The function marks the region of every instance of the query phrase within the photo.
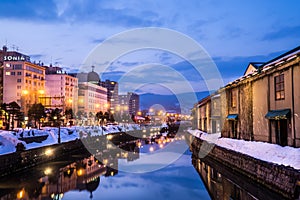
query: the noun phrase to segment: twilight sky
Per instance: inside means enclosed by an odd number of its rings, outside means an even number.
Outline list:
[[[193,0],[135,1],[126,0],[121,1],[81,0],[52,0],[42,1],[34,0],[30,1],[22,0],[1,0],[0,5],[0,22],[1,26],[0,39],[0,45],[6,44],[10,50],[16,49],[31,56],[31,60],[41,61],[47,64],[51,63],[64,67],[68,70],[79,71],[91,67],[85,65],[85,60],[97,46],[108,38],[121,32],[136,28],[151,27],[167,28],[186,35],[197,42],[212,58],[216,64],[224,82],[226,83],[242,75],[248,63],[252,61],[266,61],[286,51],[300,45],[300,2],[296,0],[279,0],[275,1],[267,0],[256,0],[246,1],[230,0],[226,1],[216,0]],[[105,71],[102,78],[109,78],[117,81],[130,71],[130,76],[135,76],[137,82],[145,77],[140,73],[151,73],[151,63],[169,66],[184,77],[184,81],[188,81],[195,91],[206,91],[205,84],[200,82],[201,76],[195,74],[190,64],[180,57],[169,52],[158,50],[144,50],[132,52],[122,56],[110,63],[109,70]],[[162,71],[152,74],[158,86],[157,90],[147,84],[143,87],[132,88],[141,93],[145,92],[164,93],[169,89],[170,85],[181,86],[180,82],[166,80],[166,74],[160,76]],[[142,65],[147,65],[145,71],[138,67]],[[123,90],[133,89],[129,87]],[[179,92],[185,92],[184,88]]]

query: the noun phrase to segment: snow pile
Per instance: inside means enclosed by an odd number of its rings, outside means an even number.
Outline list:
[[[27,144],[25,144],[26,149],[32,149],[41,147],[46,146],[52,145],[53,144],[57,144],[58,140],[57,137],[57,133],[56,133],[52,130],[48,129],[43,131],[43,134],[47,134],[49,135],[46,140],[43,141],[39,143],[35,142]]]
[[[33,129],[16,129],[13,131],[0,131],[0,155],[15,152],[16,150],[15,146],[19,143],[23,143],[26,149],[30,149],[42,147],[57,144],[58,142],[59,129],[56,127],[45,127],[41,130]],[[135,130],[142,130],[138,124],[124,124],[122,125],[117,125],[95,126],[84,126],[62,127],[60,129],[60,133],[61,143],[72,141],[80,138],[80,136],[84,137],[91,136],[98,136],[123,131],[123,132]],[[47,135],[49,136],[43,141],[39,142],[34,142],[27,144],[23,141],[18,139],[27,138],[40,136],[44,136]]]
[[[204,132],[197,130],[189,130],[189,133],[203,140],[205,140],[211,143],[214,143],[219,146],[242,153],[261,160],[281,165],[289,166],[299,170],[300,168],[300,148],[296,148],[287,146],[283,147],[279,145],[264,142],[248,141],[241,140],[228,138],[220,138],[220,133],[212,134],[208,134]]]
[[[112,125],[107,125],[106,128],[109,133],[113,133],[120,132],[121,129],[122,131],[122,129],[121,127],[119,131],[119,129],[118,126]]]
[[[29,129],[16,128],[13,133],[19,138],[27,138],[37,136],[41,136],[46,135],[48,134],[43,131],[45,130]]]
[[[22,141],[18,140],[18,138],[9,132],[10,131],[0,132],[0,154],[4,154],[11,153],[16,151],[16,148],[15,148],[18,143],[24,143],[22,144],[26,145],[26,143]]]
[[[168,128],[168,127],[167,123],[163,123],[161,126],[161,128]]]

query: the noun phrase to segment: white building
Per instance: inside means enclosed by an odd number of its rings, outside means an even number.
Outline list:
[[[102,111],[104,114],[109,108],[107,98],[107,89],[99,85],[100,83],[100,78],[98,74],[96,72],[92,71],[93,72],[85,73],[81,73],[77,74],[79,91],[78,92],[78,111],[85,115],[87,115],[85,116],[91,118],[90,114],[94,116],[97,112]]]
[[[57,67],[49,67],[46,71],[46,83],[45,85],[46,93],[41,102],[47,108],[59,108],[63,110],[64,111],[68,109],[72,109],[73,113],[77,114],[78,108],[78,80],[76,77],[69,75],[62,71],[62,69]]]

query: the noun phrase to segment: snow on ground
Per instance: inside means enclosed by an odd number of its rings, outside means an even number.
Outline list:
[[[204,132],[197,130],[189,130],[189,133],[197,137],[207,141],[211,143],[215,143],[216,145],[248,155],[255,158],[265,161],[281,165],[289,166],[299,170],[300,168],[300,148],[296,148],[287,146],[283,147],[279,145],[264,142],[248,141],[241,140],[228,138],[221,138],[221,133],[212,134],[208,134]]]
[[[12,132],[7,131],[0,134],[0,155],[2,152],[7,153],[11,153],[16,151],[16,148],[15,148],[18,143],[23,143],[25,145],[26,143],[17,139],[18,138],[11,133]]]
[[[16,150],[15,146],[19,143],[23,143],[26,149],[30,149],[57,144],[58,142],[58,128],[54,127],[45,127],[41,130],[33,129],[24,129],[18,128],[13,131],[8,131],[0,130],[0,155],[15,152]],[[60,135],[62,143],[71,141],[80,138],[80,133],[84,137],[88,136],[86,135],[96,136],[123,131],[141,130],[140,126],[137,124],[120,124],[118,125],[94,126],[84,126],[62,127],[60,129]],[[27,138],[39,136],[43,136],[48,135],[47,139],[39,143],[35,142],[27,144],[19,139],[23,138]]]

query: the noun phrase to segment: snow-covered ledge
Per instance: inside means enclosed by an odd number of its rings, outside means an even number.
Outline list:
[[[295,169],[300,170],[300,148],[296,148],[287,146],[283,147],[276,144],[272,144],[264,142],[248,141],[236,139],[226,138],[221,138],[221,133],[209,134],[199,130],[191,130],[191,129],[187,131],[194,136],[201,139],[211,143],[214,143],[218,146],[242,153],[261,160],[281,165],[281,164],[285,166],[289,166]]]

